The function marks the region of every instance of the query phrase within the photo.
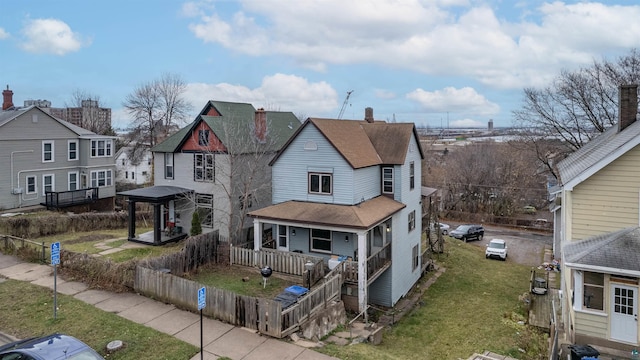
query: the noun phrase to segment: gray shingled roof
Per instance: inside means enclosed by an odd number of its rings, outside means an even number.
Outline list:
[[[152,149],[153,152],[174,152],[178,151],[186,138],[190,135],[193,128],[201,121],[205,121],[219,139],[224,144],[228,144],[228,131],[224,128],[232,124],[239,129],[246,128],[248,133],[254,125],[255,115],[256,110],[251,104],[216,101],[210,100],[205,107],[212,105],[222,116],[211,116],[205,115],[203,110],[192,123],[180,130]],[[269,151],[277,151],[284,145],[289,138],[300,126],[300,122],[292,112],[266,111],[267,127],[267,137],[273,141],[266,144],[273,146]],[[239,152],[246,152],[252,149],[247,149]]]
[[[589,267],[601,267],[606,268],[640,272],[640,227],[631,227],[625,229],[592,237],[579,241],[572,242],[563,246],[563,261],[568,264],[576,264]]]
[[[59,123],[75,133],[80,136],[85,137],[99,137],[104,138],[105,136],[97,134],[88,130],[70,123],[61,119],[55,117],[36,106],[32,104],[32,106],[10,110],[0,111],[0,127],[13,120],[23,114],[33,109],[37,109],[44,114],[59,122]],[[116,138],[115,136],[111,138]]]
[[[582,147],[559,163],[557,167],[560,176],[560,180],[563,185],[575,179],[592,167],[597,165],[622,147],[629,144],[636,145],[640,143],[640,121],[637,121],[627,127],[622,131],[618,132],[618,126],[614,126],[594,138]],[[607,164],[599,164],[603,166]]]

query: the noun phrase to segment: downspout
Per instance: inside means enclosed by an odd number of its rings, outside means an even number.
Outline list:
[[[15,190],[14,189],[14,184],[13,171],[14,167],[13,158],[15,153],[32,153],[35,151],[31,150],[21,150],[17,151],[12,151],[10,155],[10,163],[11,183],[11,191]],[[18,194],[17,193],[19,202],[18,207],[21,207],[21,201],[22,203],[21,194]],[[18,185],[19,183],[19,174],[18,176]]]

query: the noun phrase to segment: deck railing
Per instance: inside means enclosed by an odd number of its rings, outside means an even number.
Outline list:
[[[59,192],[45,191],[45,204],[48,209],[62,208],[77,205],[92,203],[98,200],[98,187],[92,188],[68,191]]]
[[[371,281],[373,276],[386,267],[391,263],[391,243],[387,243],[382,249],[367,258],[367,280]],[[354,283],[358,283],[358,262],[348,260],[341,263],[344,280],[345,282]]]

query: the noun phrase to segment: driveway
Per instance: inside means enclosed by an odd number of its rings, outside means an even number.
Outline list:
[[[528,231],[517,229],[505,228],[493,226],[485,226],[485,233],[483,241],[471,241],[468,243],[484,249],[491,239],[496,238],[502,239],[507,242],[508,250],[508,256],[507,261],[512,261],[523,265],[536,266],[540,265],[543,261],[544,250],[545,246],[551,248],[553,243],[553,238],[552,233]],[[443,221],[451,225],[453,230],[459,224],[455,224]]]

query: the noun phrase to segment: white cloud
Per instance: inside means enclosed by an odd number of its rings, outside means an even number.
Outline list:
[[[472,128],[485,127],[488,125],[487,124],[477,120],[469,119],[462,119],[458,120],[455,120],[450,122],[449,126],[451,127],[458,128]]]
[[[221,101],[244,102],[250,103],[257,108],[262,107],[273,110],[290,111],[295,113],[322,114],[333,113],[338,105],[338,94],[329,84],[323,81],[312,83],[306,79],[293,75],[275,74],[270,76],[266,76],[259,87],[252,89],[245,86],[225,83],[214,84],[196,83],[188,84],[185,96],[194,106],[195,112],[199,112],[206,102],[213,99]]]
[[[56,19],[30,19],[22,30],[24,37],[24,42],[21,46],[25,51],[36,53],[47,53],[61,56],[71,52],[78,51],[81,47],[90,43],[88,40],[83,40],[79,34],[73,32],[69,26],[63,21]]]
[[[465,0],[441,0],[433,2],[414,0],[370,0],[366,1],[320,0],[293,1],[285,0],[259,1],[247,0],[230,16],[200,7],[200,14],[189,27],[195,36],[207,43],[215,43],[236,51],[254,56],[282,55],[293,59],[303,67],[324,71],[332,64],[353,64],[370,63],[440,76],[452,75],[467,76],[496,88],[518,88],[544,84],[561,69],[590,64],[594,57],[600,57],[603,53],[637,46],[637,40],[640,36],[640,6],[605,5],[592,2],[580,2],[568,4],[562,2],[544,3],[537,8],[515,6],[509,10],[521,11],[522,21],[510,23],[488,6]],[[510,5],[505,2],[502,6],[506,8]]]
[[[6,39],[10,37],[9,33],[4,30],[4,29],[0,27],[0,40]]]
[[[498,105],[489,101],[483,96],[470,87],[466,87],[458,89],[451,87],[447,87],[443,89],[430,92],[419,88],[406,95],[408,99],[413,100],[419,104],[424,111],[436,113],[454,112],[460,114],[464,114],[476,116],[485,116],[497,114],[500,109]]]

